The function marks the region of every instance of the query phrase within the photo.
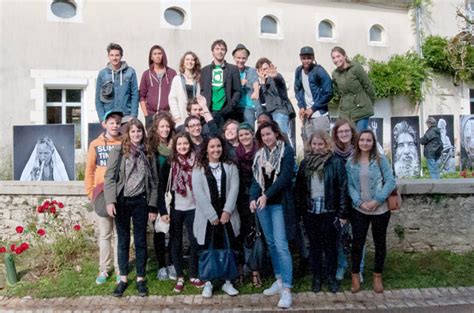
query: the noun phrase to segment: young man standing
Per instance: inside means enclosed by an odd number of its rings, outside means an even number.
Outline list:
[[[126,62],[122,60],[123,54],[123,50],[121,46],[114,43],[110,43],[107,48],[109,62],[105,68],[99,72],[96,84],[96,110],[101,123],[106,112],[113,110],[123,113],[122,123],[126,123],[132,117],[137,117],[138,113],[138,87],[136,74],[134,69],[128,66]]]
[[[99,231],[99,236],[98,240],[99,246],[99,273],[96,279],[96,284],[101,284],[105,283],[111,270],[111,262],[113,258],[116,275],[116,280],[119,279],[118,272],[117,243],[117,235],[115,229],[114,219],[106,214],[105,201],[100,202],[100,197],[103,197],[104,179],[105,172],[110,150],[116,145],[121,144],[119,131],[123,114],[120,112],[109,111],[103,115],[102,127],[106,131],[91,142],[88,150],[86,167],[85,172],[85,187],[86,193],[97,213],[97,223]],[[112,238],[114,243],[112,245]]]
[[[146,126],[147,129],[151,127],[153,120],[153,116],[157,113],[163,111],[169,111],[168,97],[170,92],[172,81],[177,72],[167,66],[167,57],[164,49],[160,45],[155,45],[150,48],[148,63],[150,68],[142,74],[139,93],[140,95],[140,106],[145,116]]]
[[[299,108],[299,116],[303,123],[302,135],[304,143],[309,138],[314,131],[321,130],[329,132],[330,128],[328,110],[328,104],[332,97],[332,80],[324,68],[315,62],[314,51],[312,47],[306,46],[300,49],[300,58],[302,65],[298,66],[295,72],[295,95],[297,100],[297,104]]]
[[[251,52],[242,44],[238,44],[232,53],[234,60],[239,72],[241,87],[240,100],[236,109],[235,110],[237,117],[241,117],[243,120],[238,120],[240,123],[244,121],[248,123],[253,127],[255,127],[256,114],[260,114],[261,110],[259,100],[259,86],[257,73],[255,68],[250,67],[245,65]]]
[[[240,100],[240,91],[241,87],[240,83],[239,72],[236,66],[226,62],[224,58],[227,51],[227,44],[220,39],[213,42],[211,49],[213,56],[213,61],[202,69],[201,74],[201,93],[205,98],[218,127],[221,128],[226,119],[232,118],[236,119],[234,109],[238,104]]]

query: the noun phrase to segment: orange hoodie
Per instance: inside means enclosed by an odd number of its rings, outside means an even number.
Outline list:
[[[116,145],[120,145],[121,141],[112,139],[112,140],[106,139],[103,133],[90,143],[87,156],[87,161],[85,171],[85,189],[89,199],[93,198],[92,197],[94,187],[103,182],[110,150]]]

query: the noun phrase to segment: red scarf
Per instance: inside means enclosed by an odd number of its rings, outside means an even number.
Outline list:
[[[172,167],[172,176],[173,180],[172,189],[184,197],[187,195],[187,190],[186,186],[188,186],[191,191],[192,189],[192,173],[193,167],[195,163],[195,153],[191,153],[187,156],[185,156],[178,154],[177,161],[173,162]]]

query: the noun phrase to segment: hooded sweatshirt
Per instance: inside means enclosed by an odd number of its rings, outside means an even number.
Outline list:
[[[96,110],[100,121],[102,121],[105,113],[111,110],[123,112],[124,117],[130,116],[137,117],[138,115],[138,86],[136,74],[133,68],[128,66],[126,62],[122,60],[121,67],[116,71],[110,63],[108,63],[106,68],[100,71],[97,78],[96,87]],[[105,101],[101,95],[103,86],[110,83],[113,84],[113,93],[111,96],[111,100]]]
[[[114,146],[122,144],[120,140],[108,139],[105,137],[105,133],[103,133],[90,143],[87,156],[87,160],[85,172],[85,189],[87,194],[90,200],[92,198],[93,190],[97,185],[104,182],[104,178],[107,166],[107,162],[109,155],[109,153]]]
[[[142,74],[140,85],[140,101],[145,101],[148,115],[152,115],[160,111],[169,111],[168,97],[170,92],[172,80],[176,75],[176,71],[167,66],[167,58],[165,50],[159,46],[158,47],[162,52],[162,64],[165,69],[164,75],[160,76],[154,71],[154,63],[149,59],[149,69]]]

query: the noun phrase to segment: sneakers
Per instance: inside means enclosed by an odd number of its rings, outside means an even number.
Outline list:
[[[360,283],[363,283],[364,281],[363,273],[361,272],[359,272]]]
[[[184,287],[184,280],[183,278],[179,278],[177,281],[175,286],[173,290],[177,293],[181,293],[183,291]]]
[[[108,273],[106,272],[100,272],[96,278],[95,283],[98,285],[104,284],[107,281],[108,277]]]
[[[113,293],[113,296],[116,297],[122,297],[124,293],[128,286],[128,283],[121,280],[115,289]]]
[[[292,303],[292,295],[290,291],[288,290],[284,290],[281,292],[281,296],[280,299],[278,303],[278,307],[280,308],[287,309],[291,307]]]
[[[345,268],[341,267],[339,268],[337,268],[336,276],[336,280],[338,281],[342,281],[344,278],[345,272]]]
[[[336,279],[332,278],[333,279],[329,279],[328,286],[329,291],[333,293],[337,293],[339,291],[339,287],[338,283]]]
[[[167,270],[169,279],[173,280],[177,280],[177,274],[175,269],[173,265],[171,265],[167,267]]]
[[[321,291],[322,284],[320,279],[315,277],[313,277],[312,286],[312,291],[315,293],[317,293]]]
[[[161,268],[160,268],[157,274],[157,276],[156,278],[161,281],[168,280],[169,278],[167,267],[163,267]]]
[[[120,277],[120,276],[117,272],[115,275],[115,284],[119,284],[121,280]]]
[[[144,280],[141,280],[136,282],[138,293],[138,294],[140,297],[144,297],[148,296],[148,289]]]
[[[209,281],[207,281],[204,286],[202,293],[202,297],[205,298],[210,298],[212,297],[213,287],[211,282]]]
[[[221,289],[230,296],[235,296],[239,294],[239,291],[233,287],[232,283],[230,281],[226,281],[222,286]]]
[[[205,285],[206,284],[199,279],[197,278],[190,278],[190,283],[195,287],[199,289],[204,287]]]
[[[264,290],[263,293],[263,294],[267,296],[271,296],[276,295],[281,293],[282,287],[279,281],[277,279],[271,286],[270,288]]]

